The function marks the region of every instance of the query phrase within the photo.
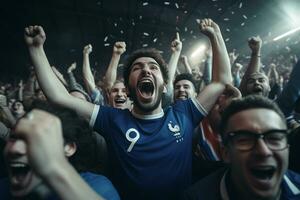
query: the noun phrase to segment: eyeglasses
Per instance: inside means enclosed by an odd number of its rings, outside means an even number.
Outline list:
[[[266,132],[260,134],[245,130],[242,130],[233,132],[226,133],[227,137],[225,137],[224,142],[226,144],[230,141],[234,147],[239,150],[244,151],[249,151],[253,149],[256,145],[258,139],[263,139],[268,148],[273,151],[278,151],[283,150],[289,146],[288,144],[287,135],[287,130],[270,130]]]

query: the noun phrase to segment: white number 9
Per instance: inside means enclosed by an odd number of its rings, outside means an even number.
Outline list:
[[[126,139],[130,142],[131,142],[130,146],[128,147],[127,152],[131,152],[131,151],[133,148],[135,144],[138,140],[140,138],[140,134],[139,133],[136,129],[132,128],[131,127],[128,131],[127,129],[126,135]],[[135,137],[130,137],[130,133],[131,133],[133,132],[135,133]]]

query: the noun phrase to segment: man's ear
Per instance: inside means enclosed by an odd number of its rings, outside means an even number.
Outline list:
[[[227,146],[224,146],[222,143],[221,148],[221,155],[224,162],[228,164],[229,163],[231,162],[229,150]]]
[[[77,145],[73,142],[72,142],[65,144],[64,149],[64,153],[66,157],[71,157],[75,153],[77,149]]]

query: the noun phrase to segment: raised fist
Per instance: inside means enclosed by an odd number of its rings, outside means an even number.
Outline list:
[[[219,27],[213,20],[209,19],[204,19],[196,21],[199,23],[200,29],[201,32],[209,37],[210,37],[218,33],[220,33],[220,31]]]
[[[252,51],[253,52],[255,53],[259,51],[261,47],[262,43],[262,41],[260,37],[258,36],[256,37],[252,37],[248,39],[248,45]]]
[[[77,62],[75,62],[70,65],[72,66],[69,66],[67,72],[69,73],[76,69],[77,64],[75,63]]]
[[[180,52],[182,48],[182,42],[180,41],[180,37],[178,31],[176,34],[176,38],[172,41],[171,46],[172,53],[173,52]]]
[[[117,42],[114,44],[113,51],[114,54],[122,55],[126,50],[126,43],[124,42],[118,41],[120,42]]]
[[[24,37],[26,44],[29,46],[39,47],[43,45],[46,39],[46,35],[42,27],[40,26],[34,25],[36,26],[30,26],[25,28]]]
[[[89,44],[85,46],[83,50],[83,53],[86,54],[90,54],[92,51],[92,46],[93,45]]]

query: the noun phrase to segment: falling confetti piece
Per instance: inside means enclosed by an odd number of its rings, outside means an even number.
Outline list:
[[[244,26],[245,24],[245,22],[241,23],[241,26]]]
[[[242,8],[243,4],[242,1],[239,5],[239,8]]]
[[[157,40],[157,38],[154,38],[153,41],[155,44]]]
[[[170,5],[170,2],[166,1],[165,0],[164,5]]]
[[[107,35],[104,39],[104,42],[106,42],[108,38],[108,37]]]
[[[122,34],[125,32],[122,30],[119,32]]]
[[[185,9],[184,14],[187,14],[189,12],[186,10]]]
[[[132,22],[132,25],[135,26],[135,22]]]
[[[222,8],[219,8],[218,11],[222,11]]]
[[[229,18],[224,18],[224,21],[229,21]]]
[[[140,14],[139,19],[142,19],[142,16]]]
[[[199,25],[201,21],[200,19],[196,19],[196,21]]]
[[[190,34],[193,34],[193,30],[192,31],[191,29]]]
[[[178,10],[179,6],[178,3],[175,3],[175,6]]]
[[[242,16],[244,17],[242,18],[247,19],[247,16],[245,15]]]
[[[185,40],[185,38],[182,38],[181,41],[184,42]]]
[[[150,3],[146,2],[145,2],[141,5],[146,6]]]
[[[149,36],[149,33],[144,32],[143,35],[145,36]]]
[[[227,43],[230,39],[231,38],[226,38],[225,40]]]
[[[143,44],[142,47],[148,47],[148,44]]]
[[[111,45],[109,43],[105,43],[104,46],[106,47]]]
[[[198,39],[197,38],[194,34],[193,37],[194,39]]]
[[[212,0],[212,2],[216,2],[218,0]]]
[[[184,30],[185,30],[186,33],[188,30],[188,28],[186,26]],[[198,22],[197,21],[197,23],[198,23]]]
[[[225,31],[230,32],[230,29],[228,28],[225,29],[227,30]]]
[[[234,14],[236,13],[233,11],[231,11],[232,16]]]
[[[114,26],[117,27],[117,23],[114,23]]]

